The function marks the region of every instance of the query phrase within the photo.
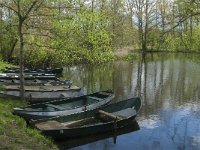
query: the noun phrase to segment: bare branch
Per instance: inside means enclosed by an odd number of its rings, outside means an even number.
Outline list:
[[[13,8],[9,6],[2,3],[0,3],[0,6],[3,7],[4,7],[11,10],[16,13],[18,13],[17,10],[16,10]]]
[[[27,18],[29,14],[36,4],[37,4],[38,0],[35,0],[31,5],[25,15],[22,19],[22,22]]]
[[[182,23],[188,19],[188,18],[198,15],[200,15],[200,12],[199,12],[192,14],[185,17],[185,16],[178,21],[176,25],[171,28],[172,29],[165,31],[163,34],[162,32],[163,35],[169,32],[177,27]]]

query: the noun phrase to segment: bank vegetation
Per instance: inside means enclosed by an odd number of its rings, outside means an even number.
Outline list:
[[[175,52],[200,52],[200,10],[199,12],[200,2],[197,0],[135,0],[90,0],[88,1],[78,0],[3,0],[0,3],[0,55],[2,60],[18,64],[20,59],[20,51],[23,46],[24,64],[28,67],[44,67],[57,66],[69,64],[90,63],[101,63],[114,60],[118,49],[122,49],[127,47],[133,50],[138,50],[144,52],[166,51]]]

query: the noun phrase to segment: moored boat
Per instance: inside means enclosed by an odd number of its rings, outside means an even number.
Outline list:
[[[37,103],[46,102],[54,100],[58,100],[80,96],[82,95],[81,90],[81,88],[76,86],[71,86],[71,87],[67,89],[64,91],[25,91],[24,96],[24,97],[28,102],[32,104]],[[20,99],[20,91],[12,90],[8,91],[4,90],[5,91],[0,91],[0,97],[5,98]]]
[[[127,126],[121,128],[116,130],[117,131],[110,131],[103,133],[96,134],[84,136],[83,137],[69,138],[62,140],[56,141],[55,143],[60,147],[58,148],[63,150],[66,149],[71,149],[71,148],[87,144],[102,140],[104,139],[113,138],[113,142],[115,143],[119,143],[117,141],[118,138],[117,137],[122,135],[125,134],[133,133],[134,132],[140,130],[140,128],[138,123],[134,118],[133,121]],[[102,147],[98,149],[103,149],[103,147]],[[102,146],[104,146],[103,144]],[[96,147],[97,149],[97,146]]]
[[[56,85],[58,86],[53,85],[49,85],[45,84],[47,85],[40,85],[28,86],[24,86],[24,90],[27,91],[32,91],[41,92],[54,91],[52,92],[57,91],[66,91],[71,88],[73,88],[73,89],[77,88],[76,86],[68,85]],[[9,85],[3,86],[3,85],[1,86],[4,90],[9,91],[20,91],[20,86],[18,85]]]
[[[140,109],[141,105],[141,100],[138,96],[137,98],[131,98],[127,100],[125,100],[112,104],[110,104],[100,109],[91,110],[80,113],[73,114],[66,116],[61,116],[52,118],[35,120],[31,120],[30,123],[31,125],[40,130],[41,130],[44,135],[52,137],[54,139],[63,139],[75,137],[80,137],[95,134],[101,133],[109,131],[113,131],[126,126],[135,118]]]
[[[66,116],[75,113],[82,112],[87,110],[91,110],[99,107],[106,104],[111,101],[114,97],[114,95],[112,91],[108,90],[106,91],[102,91],[78,97],[72,98],[67,99],[58,101],[52,101],[44,103],[41,103],[30,105],[26,107],[15,108],[13,109],[13,113],[22,117],[26,119],[26,120],[33,119],[49,118],[50,117],[61,116],[65,115]]]
[[[46,85],[51,85],[56,86],[63,85],[70,86],[72,85],[72,81],[70,79],[66,80],[58,80],[60,79],[52,80],[47,80],[31,79],[27,79],[23,82],[25,82],[24,85],[30,86],[37,85],[35,86]],[[19,85],[20,84],[20,80],[18,79],[0,79],[0,85],[3,86],[15,85]]]
[[[24,68],[24,73],[38,73],[53,74],[61,74],[63,70],[63,68],[53,68],[39,69],[30,69],[26,68],[25,70]],[[18,67],[8,67],[2,70],[4,73],[19,73],[20,71]]]
[[[56,76],[52,74],[48,74],[40,75],[39,74],[35,75],[29,74],[25,74],[24,77],[24,79],[34,79],[49,80],[56,80],[57,78]],[[8,80],[13,79],[20,79],[20,75],[15,73],[0,73],[0,79]]]

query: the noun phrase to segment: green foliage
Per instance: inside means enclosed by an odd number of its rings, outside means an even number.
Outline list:
[[[2,91],[6,90],[5,87],[1,86],[0,87],[0,91]]]
[[[97,63],[102,63],[114,60],[114,57],[112,49],[111,38],[111,34],[108,30],[110,22],[109,18],[101,11],[96,11],[92,12],[86,9],[84,9],[79,12],[66,19],[59,21],[55,20],[51,20],[51,25],[53,26],[53,30],[51,30],[51,38],[47,37],[43,38],[30,35],[26,35],[25,40],[29,43],[36,43],[34,44],[25,44],[25,64],[30,67],[37,67],[56,66],[69,64],[88,63],[94,64]],[[62,18],[66,17],[65,14],[60,14],[56,17]],[[48,42],[47,46],[40,46],[47,44]],[[53,13],[57,13],[56,11]]]
[[[57,66],[69,64],[88,63],[94,64],[107,62],[114,60],[113,52],[113,48],[120,48],[134,46],[134,49],[141,48],[141,35],[147,37],[143,43],[145,49],[150,50],[195,52],[199,52],[199,43],[198,41],[200,32],[199,25],[199,4],[197,0],[192,1],[188,0],[160,1],[153,2],[148,4],[148,8],[152,9],[148,14],[144,15],[146,7],[142,8],[141,15],[143,19],[142,25],[145,25],[145,17],[147,17],[147,29],[143,26],[141,31],[136,21],[137,15],[140,10],[132,4],[139,2],[139,0],[135,1],[126,2],[122,0],[114,1],[95,1],[95,3],[91,3],[91,1],[81,1],[57,0],[51,1],[38,1],[26,19],[23,25],[23,34],[25,41],[25,63],[27,67],[42,67]],[[0,43],[0,59],[8,61],[12,61],[12,57],[16,58],[15,62],[18,62],[19,55],[18,18],[17,14],[6,6],[8,6],[16,10],[18,4],[13,1],[1,1],[3,11],[0,11],[1,16],[0,23],[1,30]],[[20,5],[22,9],[21,15],[24,16],[33,1],[29,0],[20,0]],[[142,2],[145,6],[146,1]],[[130,6],[130,10],[126,8]],[[156,19],[151,20],[152,17]],[[161,24],[158,22],[163,21]]]
[[[84,63],[101,63],[113,60],[113,54],[111,46],[111,39],[110,34],[106,29],[108,28],[109,24],[109,20],[105,17],[101,11],[101,13],[97,11],[96,12],[92,12],[87,10],[83,10],[75,16],[74,15],[73,19],[60,22],[56,24],[56,33],[59,33],[58,37],[52,44],[52,46],[58,48],[56,49],[60,49],[54,53],[57,55],[59,55],[63,57],[63,59],[58,59],[66,62],[64,63],[73,63],[71,64],[83,62]]]
[[[1,59],[6,60],[10,59],[10,55],[12,54],[12,48],[14,43],[15,45],[15,40],[17,40],[17,28],[12,26],[12,22],[14,25],[15,22],[15,18],[13,17],[12,16],[9,21],[8,21],[2,20],[0,20],[1,29],[0,34],[0,57]],[[13,22],[10,21],[11,20],[13,20]]]
[[[48,55],[49,55],[48,51],[42,48],[35,49],[33,48],[31,49],[26,49],[25,56],[25,64],[29,66],[30,67],[40,67],[40,69],[43,65],[43,68],[46,63],[47,63]]]
[[[200,44],[199,40],[200,36],[200,26],[196,26],[198,27],[194,27],[192,35],[191,35],[190,31],[187,31],[184,37],[184,42],[187,46],[191,52],[200,52]]]
[[[169,35],[167,37],[165,41],[162,45],[162,49],[166,48],[164,49],[167,51],[171,51],[175,52],[179,51],[186,52],[200,52],[200,45],[199,41],[200,33],[200,27],[195,27],[191,37],[191,32],[189,31],[184,32],[181,36],[176,36],[176,37]]]
[[[0,61],[0,72],[2,72],[3,71],[5,67],[11,67],[15,65],[13,65],[8,63],[1,60]]]

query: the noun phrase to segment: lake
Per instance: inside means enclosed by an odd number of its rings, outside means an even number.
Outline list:
[[[83,65],[72,67],[68,67],[64,68],[64,78],[67,79],[69,78],[73,80],[73,84],[82,87],[82,92],[86,94],[102,90],[111,89],[115,92],[115,97],[112,102],[120,101],[135,96],[140,96],[143,102],[141,110],[136,118],[138,124],[140,129],[135,131],[134,129],[117,136],[116,143],[113,142],[113,138],[109,136],[100,139],[87,144],[72,148],[75,150],[120,150],[124,149],[129,150],[135,149],[136,150],[171,150],[175,149],[182,150],[200,150],[200,54],[174,54],[158,53],[156,54],[147,54],[144,59],[140,58],[128,62],[126,61],[118,61],[111,63],[100,65]]]

